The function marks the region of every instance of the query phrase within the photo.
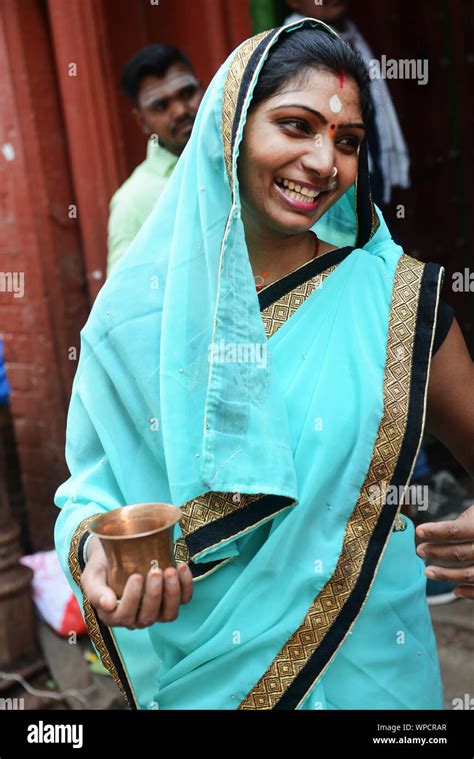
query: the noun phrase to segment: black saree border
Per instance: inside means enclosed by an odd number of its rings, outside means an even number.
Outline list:
[[[312,604],[303,622],[279,652],[268,669],[240,704],[239,709],[264,709],[289,710],[298,708],[331,662],[365,604],[387,545],[401,504],[389,504],[381,497],[378,516],[373,514],[374,508],[363,511],[368,504],[367,493],[371,484],[386,481],[392,485],[407,487],[422,439],[425,418],[427,390],[441,280],[442,268],[436,264],[423,264],[403,254],[398,263],[391,306],[389,331],[384,379],[384,409],[368,473],[355,509],[348,522],[341,552],[335,572]],[[363,523],[369,536],[352,590],[348,590],[338,569],[347,561],[357,565],[358,530]],[[312,630],[311,622],[314,617],[322,630]],[[339,596],[346,601],[340,600],[340,610],[333,611]],[[325,615],[324,604],[330,607],[332,601],[333,610]],[[403,385],[407,385],[407,399],[403,397]],[[403,350],[409,348],[408,362]],[[358,521],[354,517],[359,510]]]
[[[191,572],[194,581],[198,581],[203,579],[211,574],[220,567],[228,563],[233,557],[223,559],[207,562],[203,564],[197,564],[191,560],[187,562]]]
[[[122,692],[129,706],[133,710],[138,710],[138,706],[130,683],[126,673],[120,653],[110,629],[100,618],[95,608],[90,604],[93,613],[96,619],[98,627],[104,643],[115,667],[121,686]],[[85,562],[83,549],[89,533],[86,531],[79,545],[79,556],[78,556],[81,572],[85,569]]]
[[[232,557],[222,559],[212,560],[203,564],[198,564],[192,561],[186,541],[183,534],[175,539],[173,547],[175,562],[177,566],[181,562],[187,563],[191,572],[194,581],[198,581],[208,576],[221,566],[224,565],[230,561]]]
[[[282,511],[295,505],[297,500],[285,496],[269,495],[262,495],[255,500],[246,503],[238,509],[220,518],[206,523],[197,529],[183,535],[193,563],[202,553],[239,537],[275,517]],[[211,492],[211,496],[217,493]]]
[[[238,93],[232,126],[231,145],[231,155],[234,154],[237,131],[246,97],[247,93],[248,87],[269,41],[280,31],[280,28],[275,28],[266,33],[262,33],[262,38],[258,45],[250,55],[244,71]]]
[[[413,359],[410,384],[407,425],[400,452],[390,485],[398,487],[408,483],[417,454],[423,433],[425,410],[425,400],[438,302],[438,285],[441,266],[429,263],[424,266],[420,288],[413,353]],[[370,540],[356,585],[337,620],[320,646],[274,708],[278,710],[295,709],[309,691],[321,671],[342,642],[348,630],[359,613],[371,587],[385,545],[392,529],[394,519],[399,509],[399,504],[384,503],[380,517]]]
[[[125,668],[120,652],[110,628],[104,624],[82,589],[80,578],[86,564],[84,554],[85,543],[90,535],[88,528],[89,523],[96,518],[97,514],[87,518],[80,523],[74,532],[69,551],[69,565],[72,576],[81,591],[83,598],[84,619],[86,623],[88,634],[99,654],[103,665],[108,671],[131,710],[139,710],[139,706]]]
[[[428,261],[424,266],[421,284],[414,345],[414,354],[415,360],[412,370],[410,401],[408,412],[408,419],[402,455],[400,456],[394,476],[397,485],[402,481],[406,468],[406,461],[416,457],[424,429],[426,398],[426,392],[436,328],[441,286],[444,278],[444,270],[442,266]]]
[[[234,193],[233,158],[234,152],[236,131],[238,123],[238,119],[236,115],[239,96],[244,95],[242,87],[242,80],[253,52],[260,46],[262,40],[267,40],[273,31],[265,31],[246,40],[236,51],[229,68],[224,87],[222,105],[222,133],[224,162],[232,193]],[[239,116],[241,114],[244,100],[240,100]],[[259,61],[254,59],[256,66]]]
[[[339,264],[350,254],[356,249],[352,246],[346,246],[329,251],[308,262],[294,271],[264,288],[258,294],[260,310],[263,310],[297,287],[315,276],[322,273],[331,266]]]
[[[357,221],[356,247],[363,248],[376,232],[380,224],[374,205],[371,192],[369,171],[368,166],[368,148],[367,139],[365,138],[360,145],[358,169],[354,195],[355,199],[355,213]]]

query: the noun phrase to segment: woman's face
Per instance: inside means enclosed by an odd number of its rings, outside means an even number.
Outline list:
[[[307,231],[343,195],[356,179],[358,163],[358,148],[365,135],[357,86],[353,80],[327,72],[310,70],[303,80],[290,81],[284,91],[259,104],[248,116],[240,149],[239,164],[239,178],[243,217],[256,228],[286,234]],[[337,175],[333,176],[334,167],[338,168]]]

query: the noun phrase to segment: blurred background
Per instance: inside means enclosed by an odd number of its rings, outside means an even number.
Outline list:
[[[79,333],[107,273],[107,229],[111,197],[146,156],[147,139],[131,115],[132,105],[119,86],[124,65],[140,48],[155,43],[174,45],[187,54],[204,89],[230,52],[246,37],[279,24],[296,9],[279,0],[1,0],[0,15],[0,272],[25,272],[25,293],[19,298],[5,286],[0,291],[0,329],[4,358],[3,394],[0,399],[0,668],[35,682],[43,696],[31,693],[17,680],[0,678],[0,696],[11,693],[30,699],[28,708],[84,708],[87,693],[92,708],[122,708],[113,684],[108,686],[82,629],[82,645],[71,647],[62,627],[50,619],[38,600],[56,572],[49,562],[57,510],[53,502],[54,491],[68,475],[64,458],[66,414],[79,352]],[[383,211],[392,234],[411,256],[440,263],[447,269],[442,297],[453,309],[473,352],[474,287],[453,288],[453,275],[473,271],[474,162],[472,145],[474,130],[474,4],[465,0],[400,3],[396,0],[353,0],[345,10],[376,58],[428,60],[429,74],[426,85],[411,79],[391,79],[387,83],[410,159],[409,186],[394,186]],[[417,476],[433,490],[435,507],[419,521],[456,514],[474,500],[472,483],[457,462],[436,441],[424,440],[424,463]],[[448,709],[455,694],[466,692],[464,661],[472,635],[472,601],[458,600],[449,609],[433,607],[448,691]],[[56,694],[79,688],[82,696],[44,696],[47,689]]]

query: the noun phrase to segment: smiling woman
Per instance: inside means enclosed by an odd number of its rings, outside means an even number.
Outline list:
[[[248,112],[238,165],[243,218],[251,264],[256,274],[266,270],[265,284],[269,284],[313,256],[314,242],[311,227],[354,184],[358,170],[359,148],[365,136],[365,122],[370,106],[369,88],[370,79],[363,61],[345,43],[326,34],[315,35],[312,29],[302,29],[298,35],[287,35],[271,50],[254,90]],[[335,248],[330,241],[319,240],[318,254]]]
[[[424,428],[428,381],[443,270],[438,264],[417,262],[396,245],[371,197],[363,126],[367,108],[365,75],[358,58],[326,24],[307,19],[245,40],[217,72],[199,108],[192,135],[160,200],[98,297],[84,330],[68,419],[67,460],[72,476],[58,489],[55,540],[64,571],[83,609],[95,649],[134,709],[443,709],[443,695],[436,646],[426,599],[422,559],[416,555],[413,523],[400,514],[401,503],[383,497],[388,485],[397,494],[408,486]],[[179,505],[184,515],[173,536],[179,569],[129,578],[120,604],[106,583],[106,555],[87,528],[96,514],[125,505],[155,501]],[[265,284],[257,294],[254,280],[263,269]]]

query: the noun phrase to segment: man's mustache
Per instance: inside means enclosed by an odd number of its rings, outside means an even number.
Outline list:
[[[192,117],[188,117],[185,119],[183,119],[175,124],[172,129],[172,133],[175,134],[183,127],[189,125],[193,126],[195,119]]]

